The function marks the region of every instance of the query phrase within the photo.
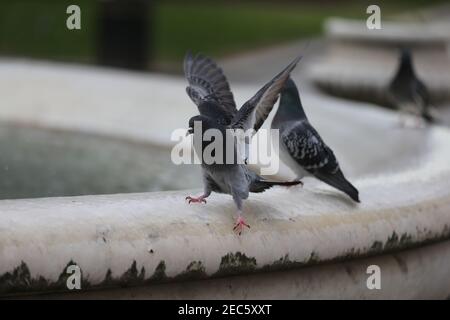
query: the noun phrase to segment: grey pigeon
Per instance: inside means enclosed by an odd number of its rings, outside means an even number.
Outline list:
[[[418,116],[427,122],[433,122],[434,120],[430,113],[430,97],[426,86],[417,76],[414,69],[413,64],[411,51],[407,49],[402,49],[400,54],[398,70],[389,84],[388,93],[388,98],[391,105],[401,111]]]
[[[224,137],[228,137],[229,129],[253,130],[255,132],[262,126],[277,100],[280,92],[291,71],[294,69],[301,57],[296,59],[264,86],[238,110],[227,80],[222,71],[213,60],[200,54],[194,57],[189,53],[185,56],[184,67],[185,76],[189,84],[186,90],[192,101],[197,105],[200,115],[190,118],[188,134],[193,134],[194,148],[198,156],[203,157],[203,152],[214,140],[208,141],[202,138],[205,131],[209,129],[215,129],[220,131]],[[203,176],[204,192],[200,197],[187,197],[190,203],[206,203],[206,198],[213,192],[231,194],[238,210],[238,217],[234,228],[240,235],[244,227],[249,227],[242,217],[242,206],[243,200],[248,198],[250,192],[262,192],[275,185],[291,186],[302,182],[297,181],[287,182],[268,181],[248,169],[246,165],[237,158],[238,150],[238,145],[235,139],[228,149],[223,138],[222,155],[215,155],[222,160],[210,164],[203,158],[201,163]],[[226,161],[229,152],[233,152],[234,157],[232,163]],[[195,130],[195,123],[201,124],[201,130]]]
[[[297,174],[297,178],[301,179],[306,176],[312,176],[345,193],[355,201],[359,202],[358,190],[345,178],[341,170],[338,162],[332,150],[328,147],[314,128],[309,122],[303,108],[297,87],[292,79],[289,77],[281,93],[279,106],[271,125],[272,129],[279,129],[279,151],[280,160],[293,170]]]

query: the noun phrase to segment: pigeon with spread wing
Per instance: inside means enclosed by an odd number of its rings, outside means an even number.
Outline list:
[[[192,101],[197,105],[200,115],[190,118],[188,134],[193,134],[194,149],[201,159],[204,188],[203,194],[198,197],[187,197],[188,203],[206,203],[206,198],[213,192],[231,194],[238,210],[238,217],[234,228],[240,235],[243,227],[249,227],[242,217],[242,202],[249,197],[249,192],[261,192],[275,185],[283,185],[287,186],[299,184],[300,181],[285,182],[269,181],[264,179],[249,169],[245,163],[248,154],[242,149],[248,149],[249,139],[262,125],[271,111],[287,79],[301,57],[295,59],[277,75],[264,86],[238,110],[228,82],[221,68],[211,59],[201,54],[194,56],[189,53],[185,56],[184,67],[184,73],[189,84],[186,90]],[[210,128],[221,134],[223,138],[219,145],[221,150],[214,150],[216,153],[214,162],[204,158],[204,152],[217,138],[205,139],[204,135]],[[229,146],[226,142],[230,137],[230,132],[236,134],[230,139],[235,139]],[[249,131],[250,135],[244,134]]]

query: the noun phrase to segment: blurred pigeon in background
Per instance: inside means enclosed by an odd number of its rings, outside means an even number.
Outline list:
[[[414,70],[411,51],[408,49],[402,49],[400,54],[398,70],[390,83],[388,90],[388,99],[393,106],[402,112],[414,115],[429,123],[435,121],[430,112],[430,97],[426,86],[416,75]]]
[[[337,160],[333,152],[323,141],[316,130],[312,127],[307,118],[302,106],[298,90],[293,80],[289,77],[281,93],[280,102],[279,106],[271,125],[272,129],[279,129],[279,140],[280,159],[297,174],[298,180],[306,176],[313,176],[322,181],[345,193],[356,202],[359,202],[358,190],[344,177]]]
[[[238,217],[234,228],[240,235],[244,227],[249,227],[242,217],[242,201],[248,198],[249,192],[261,192],[275,185],[283,185],[288,186],[301,183],[300,181],[284,182],[267,181],[248,169],[238,156],[238,141],[233,140],[231,147],[225,143],[226,139],[230,139],[230,129],[241,131],[252,130],[253,134],[260,128],[272,109],[286,80],[300,59],[300,56],[290,63],[287,67],[264,86],[249,100],[238,111],[226,77],[216,63],[209,58],[202,55],[193,56],[189,53],[185,56],[184,67],[185,76],[189,84],[186,90],[192,101],[197,105],[200,114],[189,119],[189,134],[193,134],[194,148],[201,160],[204,188],[204,194],[198,197],[187,197],[188,203],[206,203],[205,199],[213,192],[231,194],[238,210]],[[221,160],[211,163],[203,157],[205,148],[215,141],[205,141],[203,134],[209,129],[216,129],[223,135],[222,150],[214,150],[222,154],[214,154]],[[230,152],[233,156],[233,161],[227,161]],[[195,128],[201,123],[201,131]]]

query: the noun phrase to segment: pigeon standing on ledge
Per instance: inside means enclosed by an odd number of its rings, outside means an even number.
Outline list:
[[[184,72],[189,85],[186,89],[187,93],[193,102],[197,105],[200,114],[189,119],[189,134],[193,134],[194,146],[196,153],[201,159],[204,188],[204,193],[198,197],[187,197],[188,203],[206,203],[206,198],[213,192],[231,194],[238,210],[238,216],[234,230],[241,234],[243,227],[249,227],[242,217],[242,201],[248,198],[250,192],[261,192],[275,185],[283,185],[288,186],[301,183],[300,181],[284,182],[267,181],[248,169],[244,163],[238,162],[236,157],[238,146],[235,142],[231,145],[232,150],[227,150],[228,145],[226,145],[227,129],[240,129],[246,131],[251,129],[255,132],[260,128],[272,109],[290,73],[294,69],[301,57],[297,58],[263,87],[249,100],[238,111],[227,80],[221,69],[209,58],[202,55],[193,56],[188,52],[184,62]],[[209,129],[217,129],[222,133],[223,141],[221,159],[224,160],[220,163],[206,163],[203,158],[203,151],[213,141],[205,141],[202,134]],[[227,152],[233,152],[234,160],[231,164],[226,163]],[[201,124],[201,131],[194,128],[196,122]]]
[[[426,86],[416,75],[413,65],[411,50],[406,49],[402,49],[399,60],[400,60],[399,67],[388,88],[388,98],[391,104],[400,111],[417,116],[429,123],[433,122],[434,120],[430,112],[430,97]]]
[[[279,106],[271,125],[272,129],[278,129],[279,133],[280,159],[297,174],[298,180],[306,176],[313,176],[322,181],[345,193],[354,201],[359,202],[359,197],[358,190],[344,177],[337,160],[333,152],[323,141],[317,132],[309,122],[303,109],[297,87],[290,77],[282,90]]]

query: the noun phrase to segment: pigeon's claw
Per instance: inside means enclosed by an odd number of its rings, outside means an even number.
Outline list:
[[[204,203],[206,204],[207,202],[205,198],[203,197],[205,196],[195,197],[188,196],[184,199],[187,200],[189,204],[194,203]]]
[[[244,228],[245,227],[250,228],[250,224],[249,226],[242,217],[243,216],[239,216],[237,219],[236,223],[233,229],[233,231],[237,232],[239,236],[242,232]]]

